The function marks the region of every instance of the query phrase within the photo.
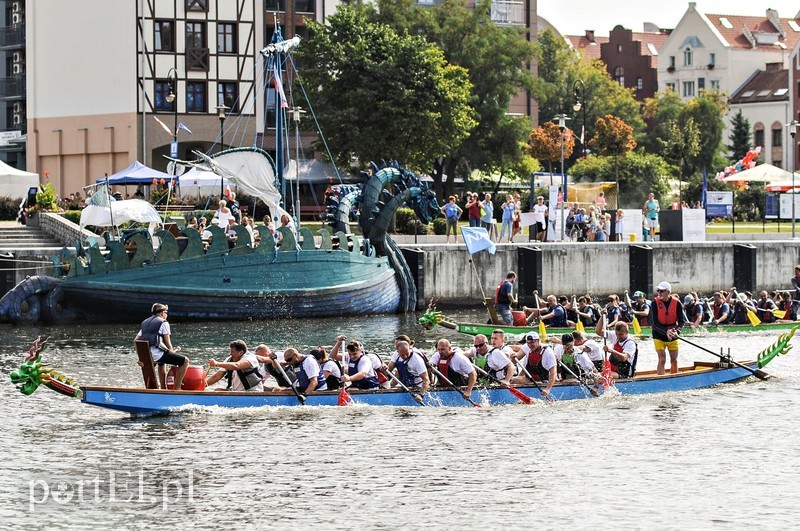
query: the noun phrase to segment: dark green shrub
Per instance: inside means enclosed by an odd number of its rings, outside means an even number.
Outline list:
[[[17,219],[17,217],[21,200],[2,195],[0,198],[0,220],[5,221],[12,221]]]
[[[69,210],[62,213],[62,216],[69,221],[73,222],[77,225],[81,224],[80,223],[81,210]]]
[[[433,220],[433,231],[435,235],[445,235],[446,231],[446,218],[442,217],[439,217]]]

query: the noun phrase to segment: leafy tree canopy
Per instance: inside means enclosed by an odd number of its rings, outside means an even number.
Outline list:
[[[611,182],[617,180],[619,184],[619,203],[621,208],[637,208],[641,206],[651,191],[661,198],[669,193],[667,179],[670,169],[668,163],[657,155],[636,152],[632,152],[623,157],[603,156],[590,156],[577,162],[571,169],[571,176],[579,181],[598,182]]]

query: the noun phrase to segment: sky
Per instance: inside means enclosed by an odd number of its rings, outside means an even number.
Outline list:
[[[652,22],[662,28],[674,28],[688,8],[689,2],[678,0],[661,0],[656,2],[644,0],[537,0],[538,15],[546,19],[564,35],[582,35],[587,29],[594,30],[596,35],[607,36],[614,27],[619,24],[634,31],[642,31],[643,22]],[[697,0],[697,9],[702,13],[741,15],[764,15],[768,7],[777,10],[781,18],[791,18],[800,11],[800,2],[787,0]]]

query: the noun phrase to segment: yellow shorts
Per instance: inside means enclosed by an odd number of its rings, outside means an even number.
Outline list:
[[[667,350],[675,352],[679,350],[678,341],[677,339],[667,342],[654,338],[653,340],[656,350]]]

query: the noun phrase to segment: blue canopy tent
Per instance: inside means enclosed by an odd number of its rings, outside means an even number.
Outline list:
[[[105,184],[107,179],[109,185],[143,185],[152,184],[153,179],[169,181],[178,179],[178,177],[154,169],[146,166],[136,160],[127,168],[110,176],[99,179],[95,182],[99,184]]]

